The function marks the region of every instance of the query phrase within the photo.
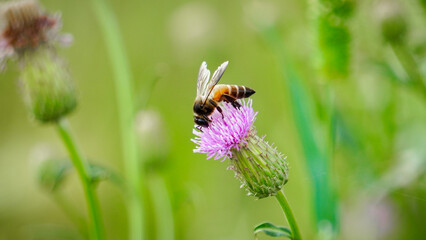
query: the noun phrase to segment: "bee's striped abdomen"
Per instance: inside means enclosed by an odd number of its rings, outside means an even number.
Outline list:
[[[232,85],[228,85],[220,84],[215,86],[213,90],[212,95],[213,100],[220,102],[220,101],[224,100],[224,99],[223,95],[227,95],[232,97],[236,99],[246,98],[250,96],[256,92],[252,89],[244,86]]]

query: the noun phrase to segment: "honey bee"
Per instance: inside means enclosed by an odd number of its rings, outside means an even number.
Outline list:
[[[225,71],[228,64],[228,60],[218,67],[218,68],[210,79],[210,72],[207,68],[206,62],[202,62],[199,72],[197,82],[197,95],[195,99],[193,107],[194,117],[194,122],[200,127],[208,127],[211,121],[209,118],[216,108],[223,116],[222,110],[218,104],[222,101],[231,103],[235,108],[239,108],[240,104],[235,100],[249,97],[256,92],[252,89],[244,86],[221,84],[217,84]]]

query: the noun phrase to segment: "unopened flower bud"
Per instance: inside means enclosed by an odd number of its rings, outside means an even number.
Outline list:
[[[20,77],[25,103],[35,119],[43,123],[54,122],[65,116],[74,110],[77,102],[76,97],[76,91],[71,76],[62,59],[56,56],[54,52],[47,48],[40,48],[35,52],[27,55],[22,68]]]
[[[281,189],[288,179],[288,166],[286,158],[264,140],[256,135],[256,131],[253,125],[257,115],[252,108],[252,100],[245,101],[239,109],[238,109],[227,103],[221,105],[223,116],[217,110],[212,114],[210,126],[202,128],[202,131],[193,130],[193,132],[197,137],[193,141],[198,145],[194,151],[200,153],[206,153],[208,158],[223,159],[230,158],[230,169],[234,170],[236,178],[240,180],[244,188],[252,195],[258,198],[263,198],[274,195]]]
[[[400,6],[396,2],[392,1],[382,1],[378,6],[377,13],[379,21],[382,34],[385,40],[389,41],[391,43],[401,43],[404,39],[407,33],[407,23]]]
[[[261,138],[256,135],[247,136],[246,143],[238,150],[234,149],[232,150],[231,167],[235,172],[237,178],[243,183],[242,187],[246,188],[250,194],[258,198],[262,198],[274,195],[277,193],[288,180],[288,165],[285,157]]]

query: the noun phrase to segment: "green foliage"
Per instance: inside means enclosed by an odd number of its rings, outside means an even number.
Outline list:
[[[100,165],[91,163],[90,166],[90,171],[89,176],[91,180],[92,184],[97,184],[102,181],[111,181],[111,182],[124,190],[125,187],[123,181],[122,177],[114,171],[110,169]]]
[[[318,20],[318,38],[322,61],[321,65],[325,75],[329,79],[336,79],[345,77],[348,75],[350,63],[350,35],[347,27],[340,23],[335,23],[340,21],[332,18],[332,16],[324,15],[326,16],[320,16]]]
[[[343,19],[350,17],[353,13],[354,10],[356,6],[356,1],[354,0],[320,0],[324,5],[329,7],[329,13]]]
[[[144,164],[140,164],[139,153],[140,151],[137,145],[136,133],[134,128],[135,106],[133,95],[133,82],[132,75],[125,49],[124,43],[121,36],[120,27],[116,19],[115,14],[108,2],[97,0],[92,0],[91,3],[106,44],[106,51],[108,52],[114,76],[116,98],[118,105],[118,113],[121,138],[121,145],[123,149],[123,160],[125,164],[126,175],[128,175],[127,188],[130,193],[129,206],[129,213],[130,239],[135,240],[139,240],[144,239],[145,235],[144,212],[144,197],[142,193],[143,171]]]
[[[350,48],[351,38],[348,27],[347,20],[352,14],[355,6],[355,2],[351,0],[319,0],[319,5],[314,5],[319,8],[316,22],[318,39],[320,66],[327,80],[330,80],[344,78],[348,76],[350,64],[351,50]]]
[[[287,52],[280,39],[276,29],[272,28],[264,32],[264,36],[276,54],[277,58],[283,78],[284,84],[288,87],[288,92],[291,102],[291,107],[294,117],[294,122],[296,126],[302,147],[309,175],[312,180],[313,199],[316,224],[318,224],[324,220],[329,221],[337,229],[337,200],[332,186],[330,180],[330,171],[329,166],[331,161],[326,154],[326,148],[327,144],[322,143],[317,139],[327,139],[328,135],[317,136],[315,130],[319,124],[314,114],[314,105],[313,100],[299,75],[293,67],[293,63],[288,59]]]
[[[419,1],[425,12],[426,15],[426,0],[419,0]]]
[[[62,185],[69,172],[72,168],[71,164],[68,160],[48,159],[41,162],[38,168],[37,174],[37,178],[41,186],[45,189],[49,191],[53,192],[59,189]]]
[[[264,134],[288,157],[290,174],[285,188],[304,239],[323,239],[330,236],[340,239],[424,239],[425,179],[412,180],[412,175],[425,176],[424,170],[413,164],[413,160],[424,162],[425,157],[426,115],[425,100],[420,79],[425,79],[426,31],[424,27],[426,16],[424,1],[398,1],[400,14],[406,25],[406,31],[395,49],[382,33],[382,20],[377,12],[380,1],[288,1],[270,0],[254,1],[256,17],[275,27],[273,31],[260,31],[247,22],[246,8],[253,1],[128,1],[108,0],[115,15],[114,27],[119,26],[121,31],[117,33],[124,45],[128,58],[108,57],[112,49],[104,43],[117,34],[104,35],[104,29],[95,23],[96,17],[90,2],[42,0],[46,10],[62,11],[64,31],[74,34],[73,47],[58,50],[57,54],[66,58],[78,87],[78,111],[69,116],[81,148],[90,158],[122,175],[124,180],[130,179],[128,170],[154,176],[160,171],[169,193],[147,181],[138,181],[152,193],[151,202],[143,205],[154,214],[146,219],[153,234],[152,240],[159,240],[160,233],[181,240],[253,239],[253,224],[269,219],[278,225],[286,224],[273,199],[252,200],[239,189],[231,171],[225,171],[229,163],[210,160],[192,152],[193,105],[198,68],[203,59],[213,65],[229,60],[231,66],[220,83],[245,85],[256,90],[253,100],[253,108],[259,112],[256,123],[260,134]],[[42,142],[54,143],[58,151],[65,153],[52,129],[28,123],[20,96],[27,93],[22,80],[17,84],[19,66],[9,61],[6,70],[0,77],[0,239],[61,239],[52,226],[44,227],[42,237],[26,230],[28,226],[52,223],[64,229],[76,231],[77,227],[40,188],[29,172],[33,172],[27,160],[33,145]],[[147,137],[149,150],[161,151],[160,161],[137,156],[138,164],[128,165],[122,156],[126,149],[135,145],[121,143],[119,112],[124,110],[115,97],[115,90],[123,86],[114,84],[115,73],[110,65],[110,59],[120,62],[131,73],[134,86],[124,90],[123,94],[140,97],[143,109],[154,109],[161,114],[167,145],[163,148],[163,142]],[[96,189],[100,202],[108,239],[130,239],[128,213],[138,212],[127,209],[128,192],[102,182]],[[67,170],[45,182],[49,190],[60,179],[58,187],[53,187],[72,205],[71,209],[87,218],[85,198],[76,173]],[[133,131],[134,112],[142,110],[133,104],[131,117],[125,119],[125,130]],[[112,176],[98,168],[94,174],[97,180]],[[152,78],[162,76],[152,89]],[[325,218],[330,220],[319,224],[320,232],[316,223]],[[382,185],[394,190],[384,193]],[[333,220],[339,231],[335,232],[331,225]],[[271,237],[259,232],[259,239]],[[161,207],[164,202],[170,204],[169,208]],[[328,149],[334,141],[333,151]]]
[[[292,239],[292,237],[291,230],[285,227],[280,226],[276,226],[271,223],[267,222],[257,225],[254,229],[254,233],[256,237],[259,233],[264,233],[269,236],[274,237],[285,237],[291,239]]]
[[[384,1],[378,6],[380,25],[382,35],[385,40],[393,44],[404,44],[405,39],[408,32],[408,27],[407,20],[399,3],[391,0],[387,0],[389,1]]]

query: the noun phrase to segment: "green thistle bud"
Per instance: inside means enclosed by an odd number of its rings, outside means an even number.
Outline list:
[[[25,56],[20,78],[22,85],[22,89],[26,105],[32,114],[34,118],[43,123],[52,122],[57,121],[74,110],[76,106],[76,92],[70,74],[65,66],[63,60],[56,56],[52,50],[48,48],[40,48],[35,51],[30,53]]]
[[[285,158],[280,153],[261,138],[256,135],[253,135],[246,139],[247,144],[238,150],[234,149],[232,151],[232,156],[230,159],[231,166],[230,168],[234,170],[236,178],[242,182],[242,186],[250,193],[248,194],[258,198],[263,198],[275,195],[283,186],[288,180],[288,165]]]
[[[383,1],[378,6],[378,16],[380,24],[381,32],[385,40],[391,43],[400,43],[404,41],[408,29],[406,20],[401,9],[400,5],[393,1]]]

